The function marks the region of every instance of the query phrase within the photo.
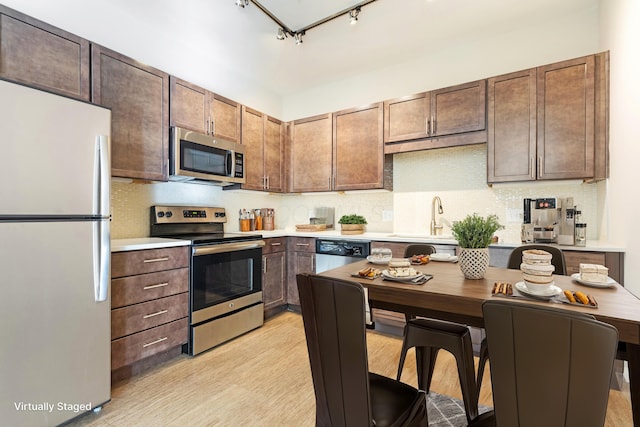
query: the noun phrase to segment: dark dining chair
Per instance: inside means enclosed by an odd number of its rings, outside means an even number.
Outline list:
[[[470,421],[478,416],[478,398],[471,337],[469,328],[465,325],[439,320],[406,315],[406,324],[404,330],[403,342],[396,380],[400,379],[408,350],[415,347],[415,351],[418,385],[419,389],[429,392],[438,353],[441,349],[448,351],[455,357],[458,370],[458,376],[464,403],[467,420]],[[431,254],[437,252],[432,245],[422,244],[413,244],[406,246],[404,254],[405,258],[419,254]]]
[[[551,263],[555,266],[554,274],[562,275],[566,275],[566,265],[564,255],[561,249],[553,246],[542,244],[526,244],[515,248],[511,253],[508,260],[507,267],[509,269],[519,269],[522,262],[522,252],[526,250],[535,249],[547,251],[552,255]],[[479,397],[485,367],[489,358],[486,339],[483,339],[480,347],[477,380],[477,393]]]
[[[405,247],[404,256],[406,258],[412,257],[414,255],[429,255],[436,252],[436,248],[432,245],[426,244],[410,244]]]
[[[363,287],[359,283],[308,274],[298,274],[297,279],[298,290],[316,399],[316,426],[329,427],[370,426],[406,426],[427,427],[426,393],[409,385],[388,377],[369,372],[366,338],[365,315],[365,296]]]
[[[482,307],[490,357],[492,362],[491,373],[494,406],[493,415],[496,427],[565,426],[570,427],[603,426],[605,422],[611,376],[617,349],[618,333],[615,327],[597,320],[593,316],[551,307],[546,307],[506,300],[489,300],[484,302]]]

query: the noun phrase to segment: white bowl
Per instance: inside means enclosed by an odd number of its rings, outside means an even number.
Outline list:
[[[553,293],[552,287],[556,283],[552,282],[544,284],[535,283],[527,281],[524,281],[527,289],[530,293],[540,295],[548,295]]]

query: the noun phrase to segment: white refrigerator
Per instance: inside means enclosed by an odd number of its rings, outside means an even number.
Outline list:
[[[5,81],[0,79],[0,423],[9,426],[54,426],[93,410],[99,410],[110,398],[110,202],[110,177],[109,144],[111,113],[108,109]]]

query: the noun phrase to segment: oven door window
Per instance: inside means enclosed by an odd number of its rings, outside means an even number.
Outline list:
[[[236,251],[197,256],[193,256],[192,277],[192,306],[193,312],[213,305],[262,290],[261,281],[261,272],[262,250],[258,249],[253,249]]]
[[[180,169],[207,174],[211,174],[221,176],[229,176],[231,172],[230,151],[194,143],[188,141],[180,140]]]

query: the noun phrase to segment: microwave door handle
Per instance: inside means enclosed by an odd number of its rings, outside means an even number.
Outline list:
[[[228,177],[232,176],[233,170],[233,160],[232,155],[233,157],[233,152],[231,151],[227,151],[226,156],[226,176],[228,176]]]

